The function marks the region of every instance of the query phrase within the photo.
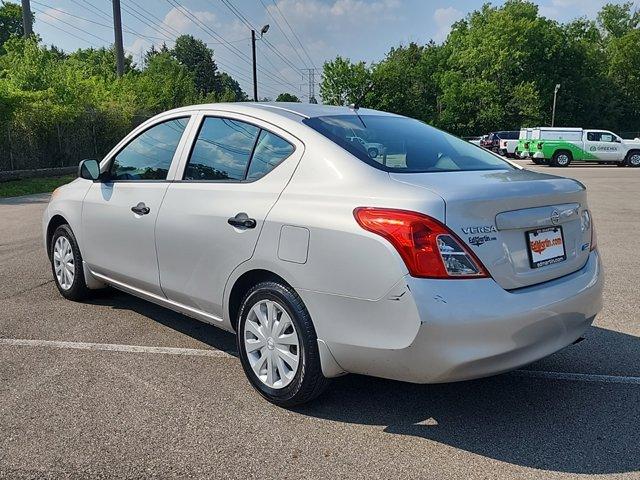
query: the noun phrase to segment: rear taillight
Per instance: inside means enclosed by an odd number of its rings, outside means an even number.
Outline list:
[[[587,210],[583,210],[581,217],[581,228],[583,232],[588,228],[590,229],[590,251],[596,250],[597,244],[597,237],[593,220],[591,213]]]
[[[489,276],[485,268],[474,254],[464,246],[463,242],[450,230],[440,222],[426,215],[410,211],[380,208],[361,207],[354,210],[354,216],[361,227],[383,237],[391,243],[401,256],[412,276],[423,278],[480,278]]]
[[[544,143],[540,142],[537,145],[537,147],[540,151],[543,147],[543,144]]]
[[[597,247],[597,236],[595,228],[595,225],[593,221],[593,218],[591,216],[591,239],[590,243],[591,243],[590,247],[590,251],[594,251]]]

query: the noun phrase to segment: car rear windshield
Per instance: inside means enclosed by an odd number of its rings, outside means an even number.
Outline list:
[[[304,123],[328,138],[361,160],[381,170],[402,173],[411,173],[514,169],[511,165],[495,155],[475,145],[416,120],[404,117],[377,115],[360,115],[348,115],[324,116],[305,119]]]

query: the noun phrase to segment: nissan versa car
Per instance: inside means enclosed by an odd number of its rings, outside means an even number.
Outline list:
[[[99,163],[87,159],[80,164],[78,179],[54,192],[42,220],[46,245],[58,289],[65,298],[79,300],[107,284],[236,334],[240,360],[251,384],[268,400],[283,407],[303,403],[317,396],[332,378],[349,372],[421,383],[461,381],[508,371],[547,356],[579,339],[601,308],[603,276],[584,185],[575,180],[524,170],[487,151],[413,119],[373,110],[300,104],[237,103],[193,106],[162,113],[134,129]],[[367,143],[381,146],[375,158],[367,150]],[[365,144],[351,140],[355,136],[368,140]]]

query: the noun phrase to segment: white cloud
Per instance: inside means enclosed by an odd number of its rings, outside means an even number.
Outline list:
[[[448,7],[446,8],[440,8],[436,9],[433,15],[437,30],[434,36],[434,40],[440,42],[445,40],[451,28],[452,24],[464,17],[463,12],[453,7]]]
[[[599,0],[552,0],[547,4],[540,5],[539,10],[540,15],[560,21],[570,20],[582,16],[593,18],[606,2]]]

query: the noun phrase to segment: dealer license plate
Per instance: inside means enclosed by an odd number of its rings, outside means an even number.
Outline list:
[[[556,226],[527,231],[525,235],[527,240],[530,264],[531,268],[538,268],[564,261],[566,257],[562,227]]]

